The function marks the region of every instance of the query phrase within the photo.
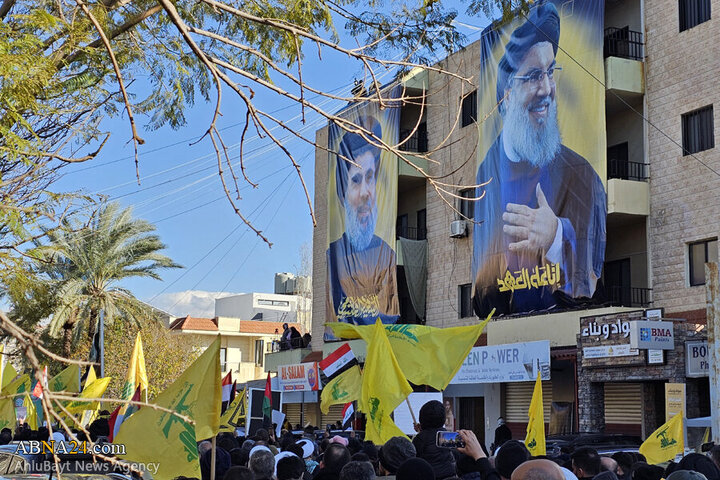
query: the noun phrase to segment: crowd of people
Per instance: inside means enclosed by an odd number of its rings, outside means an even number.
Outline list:
[[[465,444],[454,449],[436,446],[436,433],[444,429],[446,409],[439,401],[425,403],[420,411],[417,432],[412,441],[403,436],[393,437],[381,446],[357,438],[352,434],[348,437],[327,434],[318,442],[314,427],[307,427],[301,438],[288,429],[283,428],[281,437],[276,438],[272,430],[258,429],[251,438],[223,432],[216,438],[214,479],[222,480],[525,480],[720,480],[720,446],[713,447],[707,454],[690,453],[678,461],[661,466],[648,464],[638,451],[620,451],[607,456],[599,455],[595,449],[584,447],[570,451],[562,450],[551,456],[532,457],[523,442],[509,439],[507,426],[499,424],[490,453],[471,430],[461,430],[457,433]],[[48,428],[33,430],[22,424],[14,433],[6,428],[0,431],[0,445],[16,441],[49,439]],[[213,449],[210,439],[198,443],[201,479],[179,477],[174,480],[210,480]],[[89,426],[90,441],[101,443],[106,440],[109,432],[106,416],[101,416]],[[66,439],[62,432],[53,431],[52,440]],[[85,440],[84,431],[74,432],[77,440]]]
[[[420,409],[418,430],[412,441],[405,437],[394,437],[381,446],[352,437],[328,436],[318,443],[312,427],[299,439],[286,429],[278,439],[262,428],[251,439],[224,434],[217,439],[215,478],[221,480],[518,480],[720,480],[720,446],[713,448],[708,454],[690,453],[677,463],[671,461],[667,466],[649,465],[639,452],[616,452],[609,456],[602,456],[593,448],[584,447],[550,456],[532,457],[523,442],[504,438],[494,443],[491,454],[472,431],[461,429],[458,433],[465,445],[457,448],[443,448],[436,445],[436,432],[444,430],[445,408],[441,403],[433,401],[426,404]],[[202,480],[210,480],[212,446],[208,440],[199,445]],[[180,478],[175,480],[196,480]]]

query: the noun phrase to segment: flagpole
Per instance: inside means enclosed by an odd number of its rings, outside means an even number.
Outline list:
[[[213,436],[212,439],[211,465],[210,480],[215,480],[215,476],[216,454],[216,442],[217,436]]]
[[[100,310],[99,329],[99,346],[100,368],[100,373],[99,378],[103,378],[105,376],[104,373],[104,310]]]
[[[409,401],[409,395],[405,400],[406,403],[410,412],[414,427],[417,423],[416,418]]]

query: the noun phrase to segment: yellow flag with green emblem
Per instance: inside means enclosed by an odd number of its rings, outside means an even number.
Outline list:
[[[406,436],[395,424],[390,415],[401,402],[413,391],[400,368],[391,348],[386,331],[379,319],[373,327],[373,333],[368,342],[367,353],[363,375],[362,388],[359,409],[367,415],[365,438],[377,444],[383,444],[394,436]]]
[[[542,394],[542,385],[540,372],[538,372],[528,413],[529,417],[527,428],[527,432],[525,440],[525,444],[532,456],[546,455],[546,446],[545,431],[544,414]]]
[[[247,414],[247,389],[243,389],[241,393],[236,396],[232,403],[227,408],[221,418],[219,430],[221,432],[230,432],[234,434],[238,427],[244,427]]]
[[[409,381],[417,385],[428,385],[438,390],[444,390],[457,373],[494,313],[494,309],[483,322],[470,326],[443,328],[404,324],[385,325],[387,337],[402,372]],[[363,338],[367,343],[373,334],[374,326],[358,326],[342,322],[326,323],[337,337],[347,339]]]
[[[52,391],[57,392],[61,391],[79,393],[80,391],[80,370],[79,365],[73,364],[63,370],[51,379],[48,381],[48,388]]]
[[[78,400],[71,401],[65,408],[71,413],[78,413],[87,410],[95,410],[99,408],[99,401],[90,402],[84,399],[101,398],[111,380],[111,377],[102,377],[104,378],[95,379],[90,382],[86,382],[86,385],[82,392],[79,396]]]
[[[639,448],[639,452],[645,456],[648,464],[652,465],[662,463],[671,460],[678,454],[682,454],[684,450],[683,415],[682,411],[673,417],[650,435],[647,438]]]
[[[153,477],[157,480],[170,480],[178,476],[201,478],[198,456],[197,442],[214,436],[219,431],[220,413],[222,398],[220,360],[220,338],[219,336],[187,370],[154,400],[154,404],[188,417],[194,421],[194,425],[171,413],[146,407],[141,408],[124,421],[113,443],[126,445],[126,455],[122,455],[123,460],[144,463],[157,463],[160,458],[158,472]]]
[[[147,399],[148,381],[140,332],[138,332],[136,338],[134,348],[132,353],[122,394],[122,398],[128,400],[132,398],[138,385],[141,387],[141,397],[145,402]]]
[[[345,404],[352,401],[360,399],[362,387],[362,376],[359,365],[355,365],[331,380],[324,386],[321,395],[321,410],[323,414],[328,414],[330,405],[339,404]]]
[[[16,414],[13,400],[9,398],[5,398],[0,400],[0,430],[4,428],[9,428],[14,431],[17,422],[16,419]]]
[[[29,392],[30,390],[31,382],[30,378],[28,374],[23,374],[12,381],[3,388],[3,393],[13,395],[18,393]]]
[[[37,411],[34,403],[31,398],[29,393],[26,393],[23,401],[23,405],[26,409],[25,421],[33,431],[38,429],[38,422]]]

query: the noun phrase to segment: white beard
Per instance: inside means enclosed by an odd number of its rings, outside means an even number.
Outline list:
[[[357,211],[351,206],[346,198],[344,202],[345,214],[345,228],[346,234],[353,248],[359,251],[367,249],[373,238],[377,219],[377,205],[373,203],[370,213],[367,226],[361,226],[358,218]]]
[[[560,150],[561,140],[557,119],[557,103],[549,97],[533,103],[536,105],[541,102],[548,102],[548,113],[546,121],[537,125],[530,119],[528,107],[521,104],[511,92],[508,101],[508,105],[504,115],[503,134],[506,142],[520,159],[528,162],[537,167],[547,166],[554,158]]]

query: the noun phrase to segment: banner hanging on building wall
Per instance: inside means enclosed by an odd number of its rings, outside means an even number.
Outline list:
[[[396,87],[382,93],[385,100],[382,110],[376,98],[354,105],[338,115],[352,122],[343,128],[337,123],[329,124],[328,143],[329,147],[327,281],[327,321],[339,321],[363,325],[372,324],[378,317],[385,323],[395,323],[399,317],[396,275],[395,231],[397,204],[397,185],[398,169],[397,156],[381,146],[396,146],[398,141],[400,112],[399,98],[402,88]],[[329,328],[325,334],[326,339],[334,338]],[[348,130],[359,130],[352,125],[362,127],[362,133]]]
[[[306,363],[287,365],[282,365],[278,367],[278,380],[280,387],[283,391],[318,391],[320,388],[320,376],[317,362]]]
[[[595,295],[604,260],[606,237],[606,164],[605,91],[603,85],[592,77],[604,78],[603,49],[604,1],[600,0],[539,1],[527,13],[500,27],[490,26],[483,32],[478,95],[478,118],[489,117],[479,127],[480,132],[477,183],[490,182],[477,193],[487,192],[475,205],[473,272],[475,276],[473,303],[476,314],[483,318],[495,307],[498,314],[522,313],[570,306]]]

